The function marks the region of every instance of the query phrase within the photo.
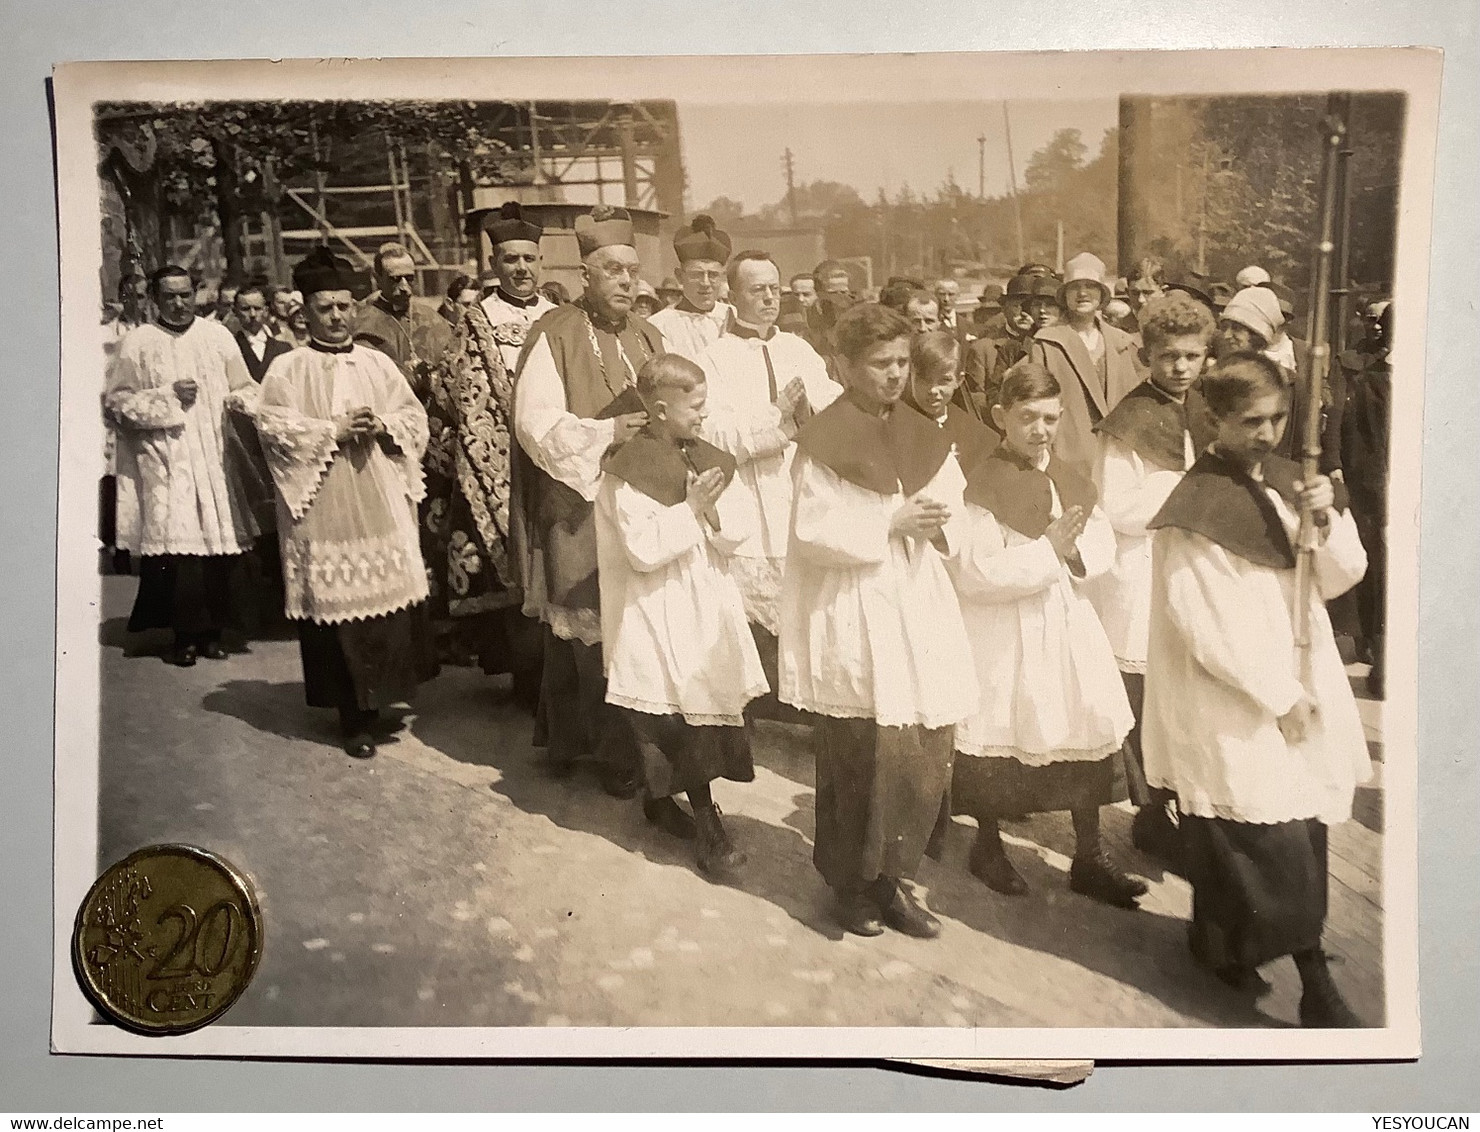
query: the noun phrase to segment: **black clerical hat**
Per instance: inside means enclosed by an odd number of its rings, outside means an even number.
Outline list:
[[[355,281],[355,271],[347,261],[332,254],[326,246],[318,246],[294,266],[292,274],[294,286],[306,298],[313,293],[323,291],[351,290]]]

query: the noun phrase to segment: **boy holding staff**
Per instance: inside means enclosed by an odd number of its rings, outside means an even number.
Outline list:
[[[1195,955],[1231,984],[1249,980],[1258,965],[1291,954],[1302,978],[1301,1024],[1317,1027],[1360,1025],[1332,982],[1320,944],[1327,904],[1327,828],[1350,818],[1355,786],[1371,776],[1365,736],[1324,605],[1362,577],[1367,561],[1350,513],[1338,507],[1332,482],[1322,475],[1301,483],[1300,466],[1275,454],[1288,422],[1290,394],[1278,364],[1259,354],[1226,356],[1202,384],[1217,435],[1153,520],[1152,594],[1143,739],[1148,783],[1175,792],[1194,904],[1189,940]],[[1296,535],[1301,510],[1313,516],[1319,530],[1307,609],[1310,637],[1308,666],[1296,662]]]

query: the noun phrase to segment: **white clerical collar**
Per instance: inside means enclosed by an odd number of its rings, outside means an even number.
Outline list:
[[[1046,448],[1034,459],[1034,466],[1041,471],[1046,471],[1051,459],[1051,449]]]

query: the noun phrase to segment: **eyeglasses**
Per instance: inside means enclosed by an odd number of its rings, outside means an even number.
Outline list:
[[[724,275],[723,270],[710,270],[694,268],[686,268],[684,273],[686,280],[696,283],[710,283],[719,281]]]
[[[624,278],[635,281],[639,278],[640,267],[636,265],[604,264],[599,267],[600,272],[609,280],[616,281]]]

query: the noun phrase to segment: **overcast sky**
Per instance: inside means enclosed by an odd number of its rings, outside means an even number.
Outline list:
[[[986,135],[986,193],[991,196],[1008,191],[1008,169],[1002,103],[964,100],[957,102],[907,102],[841,105],[813,103],[761,106],[711,105],[680,101],[678,106],[690,208],[699,208],[721,195],[741,201],[751,212],[784,196],[783,150],[792,148],[797,184],[827,179],[852,185],[866,201],[874,198],[880,185],[891,195],[906,183],[916,192],[931,195],[951,171],[964,190],[975,194],[978,184],[978,136]],[[1015,101],[1009,104],[1013,151],[1020,186],[1028,157],[1063,127],[1079,128],[1092,158],[1106,130],[1117,123],[1117,102],[1111,98],[1088,101]]]

